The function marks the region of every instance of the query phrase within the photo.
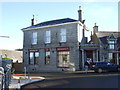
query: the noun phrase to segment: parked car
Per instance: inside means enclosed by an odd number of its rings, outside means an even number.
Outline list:
[[[92,69],[96,72],[102,73],[100,72],[104,72],[108,71],[106,72],[111,71],[120,71],[120,65],[117,65],[110,62],[98,61],[100,62],[96,62],[93,66]]]

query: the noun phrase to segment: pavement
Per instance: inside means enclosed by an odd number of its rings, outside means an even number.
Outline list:
[[[19,89],[24,85],[25,85],[35,82],[44,80],[46,78],[39,76],[37,76],[33,75],[35,76],[28,75],[30,76],[26,75],[26,76],[23,74],[16,74],[12,75],[11,81],[9,87],[9,89]]]
[[[35,73],[31,73],[25,76],[25,74],[21,73],[23,74],[16,74],[12,75],[11,82],[9,86],[9,89],[19,89],[23,86],[28,85],[32,83],[42,81],[46,79],[49,80],[50,79],[63,78],[64,76],[64,78],[69,76],[71,74],[75,75],[73,74],[79,74],[85,76],[83,75],[87,75],[94,74],[94,71],[93,70],[89,70],[87,74],[85,71],[81,71],[69,72],[63,72],[65,71],[61,72],[45,72]]]
[[[69,76],[69,73],[79,73],[84,74],[87,72],[83,71],[77,71],[75,72],[49,72],[35,73],[31,73],[28,75],[22,74],[24,73],[20,74],[13,74],[11,80],[9,87],[9,89],[19,89],[23,86],[34,82],[43,81],[43,80],[51,78],[51,77],[54,78],[58,77],[60,74],[65,73],[63,74],[68,74]],[[92,71],[87,71],[90,72],[94,72]]]
[[[99,74],[101,73],[96,73],[92,70],[89,70],[87,74],[85,71],[66,72],[65,71],[61,72],[41,72],[37,73],[39,72],[33,73],[29,73],[29,74],[25,76],[25,74],[21,73],[23,74],[16,74],[12,75],[11,83],[10,84],[9,89],[18,89],[22,88],[21,89],[25,87],[23,86],[27,87],[31,88],[33,87],[34,89],[35,85],[34,87],[34,82],[39,82],[39,86],[41,86],[41,88],[44,87],[46,87],[46,85],[52,85],[55,84],[55,85],[60,83],[60,84],[64,82],[64,83],[68,83],[63,81],[65,80],[63,79],[69,78],[67,77],[71,78],[75,78],[79,76],[80,77],[96,76],[96,77],[106,74],[106,76],[115,74],[119,74],[117,73],[112,72],[110,73],[103,73]],[[32,82],[33,84],[33,86],[31,86],[29,87],[29,86]],[[50,81],[46,83],[48,84],[45,83],[45,81],[47,81]],[[59,81],[53,81],[55,80],[61,80]]]

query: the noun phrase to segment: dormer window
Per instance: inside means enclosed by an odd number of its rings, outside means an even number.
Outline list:
[[[107,43],[109,43],[109,49],[115,49],[115,41],[111,40]]]
[[[109,49],[115,49],[116,39],[112,33],[111,35],[109,35],[107,39],[108,41]]]

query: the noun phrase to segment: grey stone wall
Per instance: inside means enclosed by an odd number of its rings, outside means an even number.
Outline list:
[[[24,51],[23,56],[24,66],[28,66],[29,71],[37,72],[48,71],[62,71],[63,68],[58,68],[57,65],[58,64],[57,53],[56,48],[59,47],[69,47],[70,49],[70,63],[71,63],[73,64],[69,67],[71,68],[64,68],[64,70],[72,70],[74,68],[76,70],[80,69],[79,68],[79,61],[80,63],[79,54],[80,56],[79,51],[79,46],[77,30],[77,24],[70,24],[68,25],[64,25],[53,27],[46,28],[42,28],[37,30],[32,30],[24,31],[24,46],[23,44]],[[29,65],[28,60],[29,62],[29,53],[28,49],[40,49],[40,57],[39,64],[37,65]],[[44,61],[45,57],[45,48],[50,48],[51,55],[51,59],[50,64],[47,65],[46,66]],[[61,44],[59,40],[60,34],[60,29],[66,29],[67,35],[66,33],[67,37],[67,41],[62,43]],[[44,40],[45,32],[46,31],[49,30],[51,31],[51,43],[45,44]],[[31,44],[32,32],[38,32],[38,38],[37,36],[38,42],[36,45],[33,45]],[[74,64],[76,66],[71,66]]]

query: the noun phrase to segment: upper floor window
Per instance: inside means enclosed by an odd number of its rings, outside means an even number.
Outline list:
[[[115,47],[115,41],[109,41],[109,49],[114,49]]]
[[[32,35],[32,44],[37,44],[37,32],[33,32]]]
[[[60,32],[60,42],[66,42],[66,29],[61,29]]]
[[[109,44],[114,44],[115,42],[116,41],[111,41],[110,39]]]
[[[51,43],[51,32],[50,31],[46,31],[45,34],[45,43]]]

